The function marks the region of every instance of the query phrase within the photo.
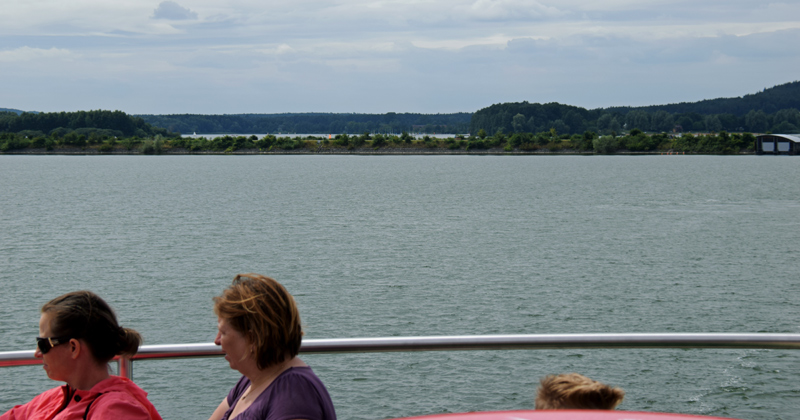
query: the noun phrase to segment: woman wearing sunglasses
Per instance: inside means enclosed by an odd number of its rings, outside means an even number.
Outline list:
[[[303,334],[298,311],[294,299],[281,284],[271,278],[257,274],[242,274],[235,277],[232,285],[219,296],[214,298],[214,310],[218,317],[218,333],[214,342],[220,346],[231,368],[240,372],[243,376],[212,414],[209,420],[336,420],[333,403],[325,387],[309,366],[296,357],[299,351]]]
[[[138,332],[119,326],[114,312],[104,300],[90,291],[77,291],[55,298],[42,307],[35,356],[42,359],[44,369],[50,379],[67,383],[66,385],[46,391],[24,405],[17,406],[0,416],[0,420],[32,420],[36,419],[71,420],[85,419],[162,420],[153,405],[147,400],[147,394],[130,380],[109,374],[108,362],[117,355],[132,355],[136,353],[142,340]]]

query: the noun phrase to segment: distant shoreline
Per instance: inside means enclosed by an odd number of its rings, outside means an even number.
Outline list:
[[[546,149],[508,151],[502,148],[477,149],[473,150],[456,149],[404,148],[359,148],[328,147],[315,150],[304,149],[294,150],[273,150],[241,149],[229,152],[221,151],[190,151],[182,148],[164,149],[156,155],[167,156],[194,155],[352,155],[375,156],[379,155],[396,156],[425,155],[481,155],[504,156],[559,156],[570,155],[583,156],[604,155],[608,156],[617,155],[631,156],[640,155],[717,155],[708,153],[689,153],[670,151],[619,151],[607,154],[569,150],[550,151]],[[95,148],[72,148],[67,147],[50,150],[41,149],[25,149],[0,152],[0,155],[28,155],[43,156],[48,155],[81,156],[107,156],[138,155],[155,156],[155,154],[149,154],[136,150],[119,149],[110,151],[101,152]],[[754,151],[734,154],[728,154],[727,156],[755,155]]]

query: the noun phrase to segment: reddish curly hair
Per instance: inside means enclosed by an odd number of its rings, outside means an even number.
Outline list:
[[[621,388],[609,386],[576,373],[549,375],[542,379],[535,399],[535,409],[591,409],[614,410],[622,401],[625,394]]]
[[[244,335],[248,342],[256,348],[256,361],[259,369],[264,369],[295,357],[299,352],[303,333],[299,313],[294,299],[280,283],[269,277],[253,273],[237,274],[230,287],[224,290],[221,296],[214,297],[214,311],[218,317],[224,319],[236,330]]]

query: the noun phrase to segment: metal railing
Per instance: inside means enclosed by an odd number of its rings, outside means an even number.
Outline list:
[[[800,334],[742,333],[635,333],[609,334],[547,334],[525,335],[486,335],[370,338],[314,339],[303,340],[300,352],[305,354],[428,351],[481,350],[560,349],[591,348],[596,349],[671,348],[760,349],[785,349],[800,350]],[[151,359],[188,358],[222,356],[220,347],[210,343],[149,345],[141,346],[137,354],[131,358],[116,358],[120,376],[132,377],[132,361]],[[33,350],[0,352],[0,367],[42,364],[41,359],[35,358]]]

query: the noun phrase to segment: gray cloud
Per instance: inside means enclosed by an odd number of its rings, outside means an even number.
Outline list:
[[[0,72],[11,81],[3,96],[17,108],[59,111],[105,107],[137,113],[340,112],[440,112],[473,111],[494,103],[511,101],[558,102],[592,108],[619,105],[648,105],[746,94],[795,79],[800,62],[800,24],[789,19],[800,12],[800,4],[775,3],[754,5],[746,0],[730,0],[723,11],[711,0],[662,0],[644,3],[633,0],[609,0],[600,3],[583,0],[441,0],[425,2],[355,0],[278,2],[267,10],[253,1],[220,4],[189,3],[193,11],[173,1],[157,0],[158,8],[139,2],[135,9],[108,10],[101,16],[76,9],[73,16],[90,17],[79,19],[54,14],[44,19],[41,11],[32,7],[15,19],[27,24],[16,29],[1,25]],[[269,96],[280,96],[282,101],[264,101]]]
[[[164,1],[159,4],[158,8],[154,10],[153,19],[183,20],[194,20],[198,18],[197,13],[181,6],[175,2],[171,1]]]

